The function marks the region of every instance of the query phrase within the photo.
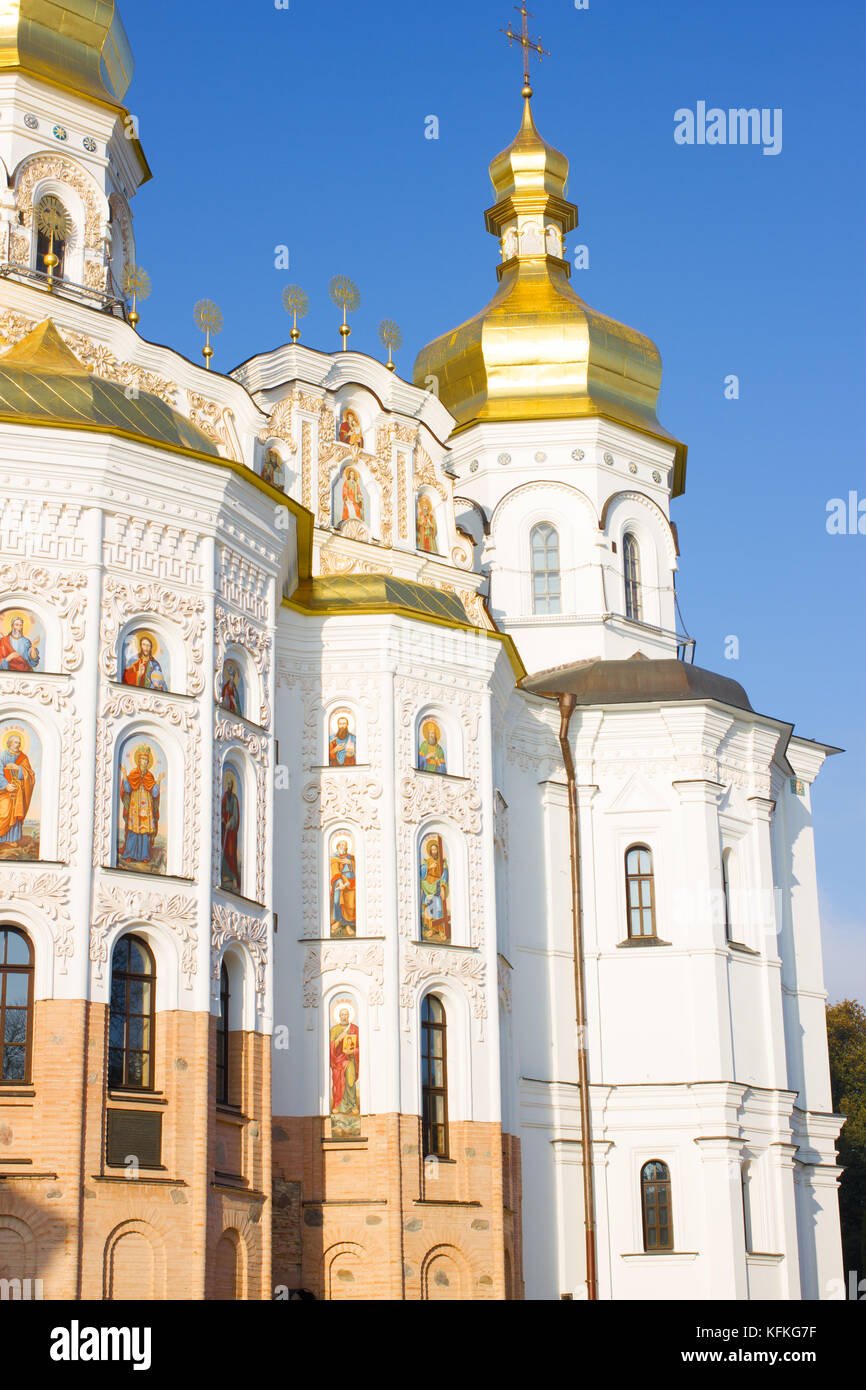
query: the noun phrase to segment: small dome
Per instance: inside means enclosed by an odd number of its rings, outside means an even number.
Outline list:
[[[122,386],[89,373],[65,344],[51,319],[44,321],[0,357],[0,421],[16,423],[23,419],[32,424],[59,424],[89,430],[107,430],[138,437],[142,442],[189,450],[219,458],[214,442],[182,415],[152,393],[141,391],[131,399]]]
[[[114,104],[122,102],[131,82],[134,68],[130,45],[114,0],[8,0],[0,8],[0,70],[19,69],[47,78],[64,88]]]
[[[489,167],[490,176],[498,201],[536,192],[565,198],[569,168],[568,157],[543,141],[534,123],[530,101],[526,98],[522,123],[517,135],[508,147],[495,157]]]
[[[578,209],[566,199],[568,160],[543,140],[537,130],[527,98],[522,123],[515,140],[491,162],[490,174],[498,202],[484,214],[488,230],[500,238],[502,261],[497,270],[501,285],[485,308],[457,328],[437,338],[419,353],[414,370],[414,383],[422,387],[435,377],[439,399],[457,420],[458,431],[476,423],[603,417],[675,445],[674,496],[684,489],[686,448],[663,428],[655,414],[663,371],[659,351],[651,339],[589,307],[571,287],[571,267],[565,256],[563,237],[578,224]]]

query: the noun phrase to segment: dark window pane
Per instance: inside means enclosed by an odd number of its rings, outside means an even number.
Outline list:
[[[6,940],[6,964],[30,966],[31,962],[31,956],[29,946],[25,937],[18,932],[5,932]]]
[[[10,1046],[3,1049],[3,1059],[2,1074],[3,1080],[12,1081],[24,1081],[26,1074],[26,1048],[22,1046]]]
[[[5,1004],[9,1006],[22,1005],[26,1007],[28,1002],[30,974],[28,973],[10,971],[6,975]]]

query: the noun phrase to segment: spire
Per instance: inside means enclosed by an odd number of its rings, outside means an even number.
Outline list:
[[[533,16],[526,8],[525,2],[515,10],[522,16],[521,33],[514,32],[511,24],[503,32],[511,44],[516,43],[521,47],[523,68],[523,117],[517,136],[490,164],[490,175],[497,201],[485,214],[486,229],[501,239],[503,265],[517,257],[551,254],[562,261],[564,235],[578,224],[578,210],[566,197],[569,166],[566,156],[543,140],[536,127],[531,106],[532,88],[529,75],[530,55],[535,54],[540,60],[549,54],[538,41],[529,37],[527,20]]]
[[[536,54],[541,62],[543,56],[550,56],[549,51],[543,49],[540,40],[533,40],[529,38],[527,20],[534,17],[526,8],[524,1],[520,7],[514,6],[515,10],[521,14],[522,20],[521,31],[519,35],[514,33],[510,22],[507,30],[501,30],[509,40],[509,48],[515,42],[521,46],[523,53],[523,87],[522,94],[527,101],[533,96],[533,90],[530,83],[529,62],[531,52]]]

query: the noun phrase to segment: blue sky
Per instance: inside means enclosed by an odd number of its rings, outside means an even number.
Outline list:
[[[533,69],[539,130],[571,158],[570,195],[580,207],[580,229],[569,240],[589,246],[590,264],[572,282],[588,303],[648,333],[661,348],[665,371],[659,417],[690,449],[687,494],[673,505],[682,551],[678,590],[686,625],[698,641],[696,661],[742,681],[756,709],[797,724],[797,732],[848,750],[825,766],[813,795],[830,998],[866,994],[866,932],[862,886],[866,765],[863,593],[866,536],[826,534],[827,501],[855,491],[866,500],[864,454],[864,9],[856,0],[729,0],[724,4],[677,0],[591,0],[583,11],[568,0],[532,0],[532,30],[553,53]],[[486,166],[516,132],[521,115],[519,57],[497,30],[518,19],[509,0],[441,0],[435,5],[297,0],[278,10],[272,0],[122,1],[122,11],[137,60],[129,98],[155,178],[135,199],[137,254],[155,284],[143,311],[142,333],[197,358],[203,343],[191,319],[196,299],[215,298],[226,316],[214,366],[222,370],[286,340],[290,325],[279,298],[288,280],[302,284],[312,304],[302,332],[309,345],[336,351],[338,316],[326,294],[332,274],[349,274],[363,291],[350,346],[380,356],[377,323],[393,316],[404,331],[397,369],[410,380],[417,349],[483,306],[495,289],[496,245],[481,217],[492,200]],[[774,157],[753,146],[681,146],[674,142],[674,112],[702,101],[717,107],[782,108],[782,151]],[[274,269],[274,247],[289,246],[290,271]],[[739,376],[740,399],[725,400],[724,379]],[[739,637],[739,661],[724,659],[726,636]],[[439,140],[423,137],[428,115],[439,118]]]

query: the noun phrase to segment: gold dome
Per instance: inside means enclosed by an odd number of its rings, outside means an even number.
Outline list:
[[[149,444],[220,458],[215,444],[186,418],[152,393],[141,391],[131,398],[120,385],[90,373],[64,342],[51,319],[42,322],[0,357],[0,422],[55,426],[118,434]]]
[[[467,322],[433,341],[419,353],[414,370],[414,383],[422,387],[435,376],[439,398],[456,419],[458,432],[476,423],[596,417],[612,420],[675,446],[674,496],[684,491],[686,448],[662,427],[655,412],[662,375],[661,356],[651,339],[589,307],[570,285],[571,266],[564,258],[563,237],[578,224],[578,208],[566,199],[568,159],[544,141],[534,125],[529,99],[525,100],[523,121],[514,142],[491,162],[490,174],[498,202],[484,214],[488,230],[501,239],[503,259],[497,270],[501,284],[489,304]]]
[[[20,69],[48,79],[63,87],[112,104],[121,104],[131,82],[134,67],[130,45],[114,0],[0,0],[0,70]]]

